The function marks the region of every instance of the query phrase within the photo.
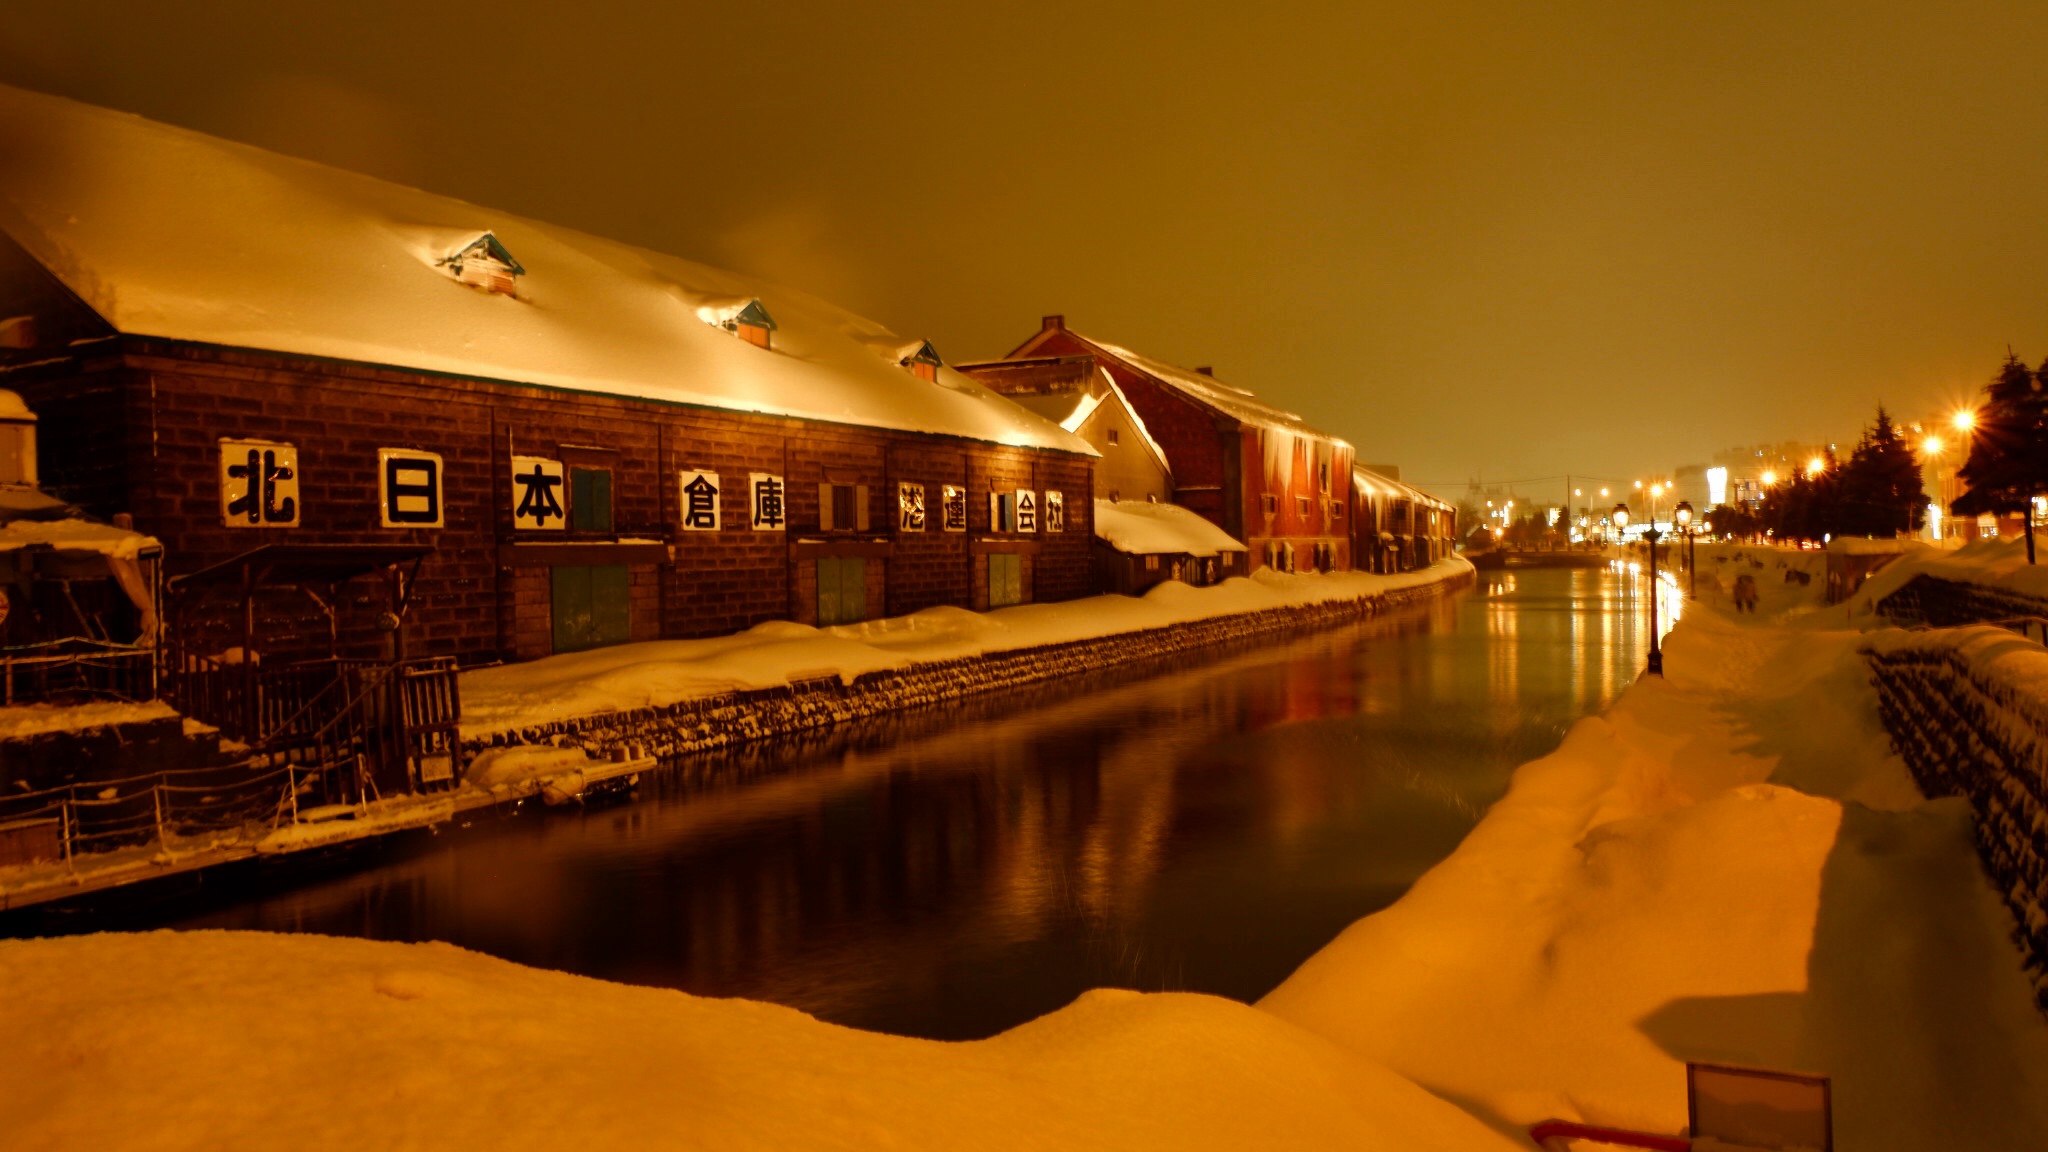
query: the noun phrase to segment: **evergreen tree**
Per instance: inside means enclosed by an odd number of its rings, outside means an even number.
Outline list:
[[[1778,540],[1809,540],[1817,542],[1839,530],[1840,500],[1838,478],[1840,470],[1833,451],[1823,453],[1823,469],[1816,475],[1802,470],[1772,488],[1763,500],[1760,514],[1766,526]]]
[[[2044,395],[2041,377],[2010,351],[2006,362],[1985,389],[1985,401],[1978,411],[1967,458],[1957,475],[1969,488],[1952,509],[1959,515],[2017,512],[2022,516],[2029,564],[2036,562],[2032,510],[2033,498],[2048,491],[2048,395]]]
[[[1826,526],[1830,534],[1890,537],[1918,529],[1924,521],[1925,496],[1919,461],[1880,404],[1874,425],[1866,429],[1840,476],[1840,498],[1832,523]]]

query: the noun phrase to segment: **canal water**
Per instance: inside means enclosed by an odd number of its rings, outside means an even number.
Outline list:
[[[1608,569],[1484,572],[1471,590],[1366,623],[1142,678],[1110,676],[892,720],[737,757],[714,772],[654,773],[633,800],[576,811],[521,814],[387,851],[363,866],[309,885],[216,908],[170,925],[328,933],[396,940],[442,940],[523,963],[618,981],[774,1001],[847,1025],[936,1038],[983,1037],[1056,1008],[1093,986],[1202,991],[1247,1000],[1263,995],[1350,922],[1393,901],[1462,839],[1522,762],[1553,750],[1570,722],[1604,707],[1643,664],[1642,581]]]

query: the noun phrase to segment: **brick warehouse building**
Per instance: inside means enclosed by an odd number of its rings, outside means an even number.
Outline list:
[[[372,651],[381,614],[401,606],[412,651],[476,661],[522,659],[628,640],[719,635],[777,618],[831,624],[943,605],[975,608],[1088,594],[1093,453],[1084,442],[941,365],[935,351],[808,297],[686,261],[62,99],[0,88],[0,383],[19,391],[41,417],[44,483],[100,516],[123,514],[164,542],[171,575],[198,573],[268,544],[322,544],[425,553],[406,592],[382,600],[360,580],[332,605],[303,589],[265,591],[266,656],[323,642],[332,619],[344,650]]]
[[[1062,316],[1045,316],[1041,330],[1000,360],[962,365],[961,369],[996,390],[1030,389],[1031,381],[1003,365],[1085,356],[1106,372],[1166,454],[1174,487],[1173,502],[1197,511],[1248,547],[1252,567],[1337,570],[1352,568],[1348,511],[1354,451],[1350,443],[1310,427],[1301,417],[1264,403],[1246,391],[1216,379],[1208,368],[1184,369],[1069,330]]]

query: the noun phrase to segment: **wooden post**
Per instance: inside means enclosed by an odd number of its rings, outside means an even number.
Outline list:
[[[253,657],[254,614],[253,603],[253,574],[249,564],[245,562],[242,567],[242,586],[244,605],[241,652],[242,676],[244,691],[243,711],[245,727],[243,738],[252,745],[258,743],[261,735],[259,730],[260,712],[257,701],[257,682]]]

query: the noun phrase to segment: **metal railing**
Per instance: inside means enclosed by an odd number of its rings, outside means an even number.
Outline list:
[[[427,658],[400,663],[340,658],[265,666],[228,665],[201,659],[175,674],[171,699],[185,715],[220,728],[225,735],[248,746],[253,757],[328,775],[325,790],[330,800],[358,800],[388,788],[414,790],[451,785],[460,776],[459,705],[456,662],[449,658]]]
[[[73,863],[81,856],[151,845],[168,846],[183,837],[225,832],[258,833],[293,819],[303,775],[290,766],[260,769],[241,764],[165,770],[114,780],[96,780],[0,797],[0,864]]]
[[[158,690],[157,649],[80,637],[73,637],[46,643],[0,647],[0,702],[7,705],[48,700],[54,697],[85,697],[136,702],[154,698]]]

